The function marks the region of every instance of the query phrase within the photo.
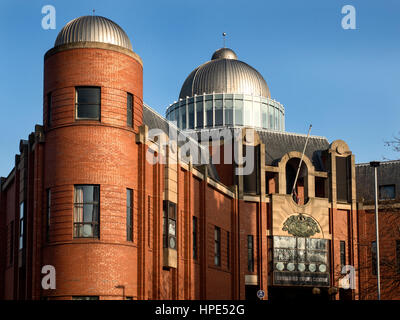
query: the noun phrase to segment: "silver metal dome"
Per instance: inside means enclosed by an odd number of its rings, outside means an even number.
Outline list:
[[[213,53],[212,60],[205,63],[192,71],[185,81],[181,89],[179,97],[183,99],[187,97],[191,97],[195,95],[201,95],[204,93],[231,93],[246,94],[270,98],[270,92],[267,83],[259,72],[244,62],[237,60],[237,57],[233,50],[226,48],[222,48]]]
[[[98,42],[116,45],[132,50],[132,45],[127,35],[122,28],[112,21],[102,16],[82,16],[71,21],[66,24],[59,33],[55,42],[55,47],[65,44],[80,42]]]

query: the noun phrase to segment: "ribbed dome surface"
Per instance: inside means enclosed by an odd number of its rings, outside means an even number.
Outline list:
[[[59,33],[55,42],[55,47],[64,44],[80,42],[98,42],[116,45],[132,50],[132,45],[127,35],[122,28],[112,21],[104,17],[98,16],[82,16],[71,21],[66,24]]]
[[[233,93],[246,94],[270,98],[270,92],[266,82],[259,72],[244,62],[237,60],[236,55],[231,49],[224,48],[216,51],[213,55],[213,60],[209,61],[195,69],[186,79],[181,89],[179,97],[183,99],[189,96],[200,95],[204,93]]]

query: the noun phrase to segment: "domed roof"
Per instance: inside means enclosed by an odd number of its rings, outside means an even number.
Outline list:
[[[82,16],[71,21],[66,24],[59,33],[55,42],[55,47],[65,44],[80,42],[98,42],[116,45],[132,50],[132,45],[127,35],[122,28],[112,21],[102,16]]]
[[[234,51],[228,48],[221,48],[212,55],[212,60],[208,61],[191,72],[185,81],[181,89],[179,97],[183,99],[188,96],[201,95],[204,93],[231,93],[246,94],[270,98],[270,92],[267,83],[259,72],[244,62],[238,60]]]

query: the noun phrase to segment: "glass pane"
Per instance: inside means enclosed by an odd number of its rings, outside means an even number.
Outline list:
[[[253,125],[257,127],[260,127],[261,125],[261,121],[260,103],[254,102],[253,103],[253,108],[252,106],[253,116]]]
[[[268,106],[266,104],[262,104],[261,108],[262,118],[262,127],[264,128],[268,128]]]
[[[77,118],[84,119],[99,119],[100,115],[100,109],[99,105],[93,105],[89,104],[87,105],[77,105]]]
[[[79,104],[83,103],[84,104],[100,104],[100,88],[96,87],[78,87],[77,89],[76,87],[77,97],[77,103]]]
[[[179,127],[183,129],[186,129],[186,104],[185,104],[181,106],[180,111],[180,116]]]
[[[193,129],[194,127],[194,107],[193,103],[192,103],[188,105],[188,109],[189,123],[188,127],[189,129]]]
[[[174,220],[170,219],[169,220],[169,229],[168,234],[174,236],[176,235],[176,222]]]
[[[215,125],[218,126],[223,125],[223,107],[222,109],[223,104],[223,100],[216,100],[214,101],[215,105]]]
[[[203,126],[203,106],[202,102],[198,102],[200,103],[196,103],[196,127],[198,128],[202,128]]]
[[[244,101],[244,125],[253,125],[252,120],[252,102],[250,101]]]
[[[225,125],[232,125],[233,123],[233,101],[231,100],[225,100]]]
[[[243,125],[243,101],[241,100],[236,100],[234,101],[235,115],[235,124],[238,125]]]
[[[206,117],[207,121],[206,122],[208,127],[212,127],[213,125],[213,113],[212,100],[208,101],[205,102]]]

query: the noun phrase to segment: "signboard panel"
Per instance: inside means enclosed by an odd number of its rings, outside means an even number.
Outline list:
[[[328,287],[330,283],[329,270],[329,257],[328,253],[329,247],[329,242],[325,239],[321,239],[297,237],[273,236],[273,285],[280,285],[307,286],[319,286]]]

